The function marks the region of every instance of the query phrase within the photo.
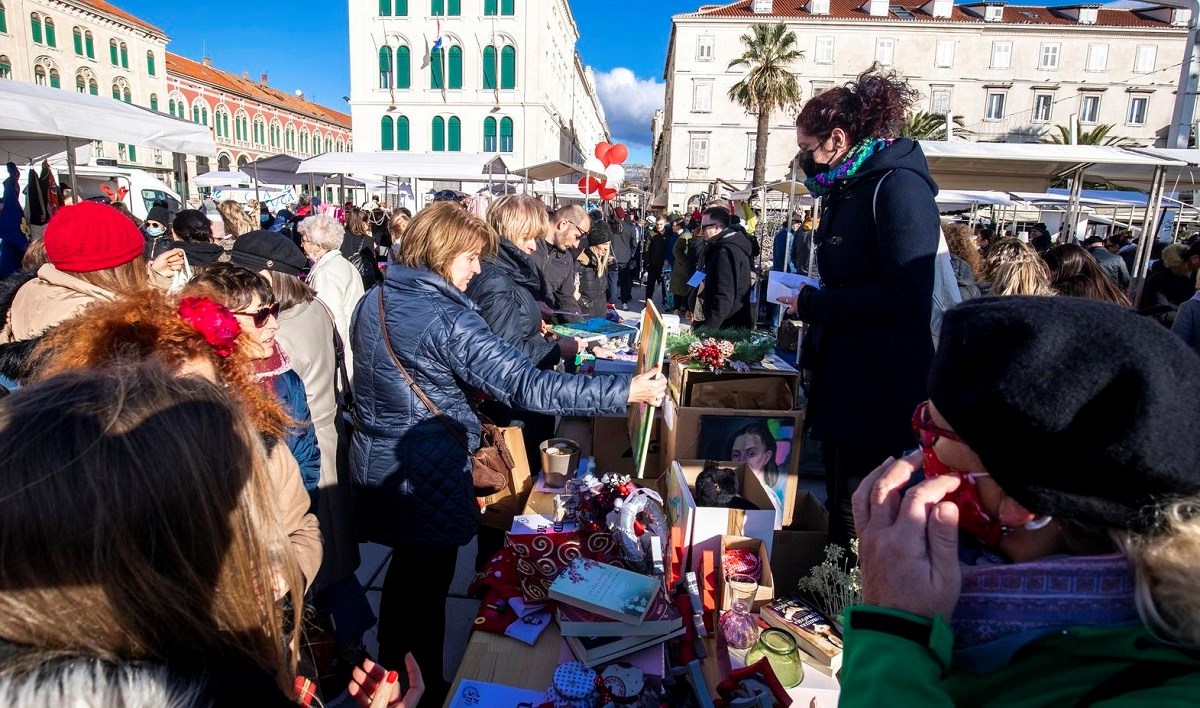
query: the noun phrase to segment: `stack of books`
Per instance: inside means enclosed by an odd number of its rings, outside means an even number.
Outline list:
[[[595,561],[578,558],[551,585],[548,597],[559,602],[557,620],[561,634],[576,658],[591,668],[649,648],[656,647],[685,632],[681,616],[664,592],[661,579],[640,574]]]
[[[835,624],[798,595],[774,600],[760,611],[760,617],[770,625],[786,631],[795,638],[798,648],[806,654],[807,662],[828,675],[832,675],[841,667],[843,646],[841,635]]]

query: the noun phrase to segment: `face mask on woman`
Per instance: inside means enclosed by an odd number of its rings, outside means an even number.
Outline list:
[[[145,230],[146,235],[152,237],[159,237],[165,234],[166,230],[165,227],[147,227]]]
[[[812,151],[805,150],[801,153],[800,166],[807,178],[811,178],[829,171],[832,167],[831,164],[816,162]]]

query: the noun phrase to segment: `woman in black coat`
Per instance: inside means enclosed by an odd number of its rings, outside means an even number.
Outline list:
[[[577,259],[579,265],[578,298],[583,313],[591,317],[605,317],[607,312],[606,290],[612,232],[607,223],[600,219],[592,220],[592,227],[587,235],[586,246]]]
[[[824,92],[805,104],[797,120],[797,139],[808,190],[822,199],[823,211],[815,237],[822,288],[803,287],[795,297],[780,300],[812,327],[802,364],[811,374],[808,416],[814,438],[821,441],[826,469],[831,540],[846,547],[854,536],[851,496],[859,482],[888,456],[897,457],[917,444],[910,423],[914,408],[926,398],[926,379],[932,358],[931,311],[935,259],[940,233],[939,213],[934,198],[937,191],[918,143],[894,138],[916,93],[893,74],[870,70],[846,86]]]
[[[592,416],[625,411],[629,402],[661,403],[666,387],[662,376],[576,376],[541,370],[518,349],[492,333],[465,292],[481,261],[497,251],[497,238],[491,228],[453,202],[438,202],[420,211],[407,228],[398,253],[399,263],[389,266],[384,282],[360,301],[353,320],[355,428],[351,445],[351,465],[361,532],[367,539],[395,549],[384,583],[379,622],[380,664],[397,667],[411,650],[427,679],[427,702],[439,705],[448,689],[441,673],[445,626],[444,601],[454,574],[458,549],[476,536],[480,515],[472,483],[470,455],[480,446],[480,422],[471,402],[480,392],[509,407],[554,415]],[[401,366],[442,416],[436,416],[402,374]]]

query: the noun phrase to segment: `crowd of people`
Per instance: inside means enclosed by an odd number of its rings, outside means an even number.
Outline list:
[[[228,201],[172,213],[158,205],[141,221],[112,205],[86,202],[59,207],[0,290],[0,704],[59,706],[86,694],[103,704],[293,705],[318,687],[327,700],[344,693],[360,705],[439,705],[447,695],[444,608],[460,548],[477,538],[483,559],[502,539],[481,529],[471,458],[483,441],[483,421],[521,427],[532,463],[559,416],[597,416],[664,401],[664,377],[572,373],[584,342],[555,335],[553,324],[609,315],[634,303],[634,284],[702,332],[754,327],[760,245],[729,207],[712,204],[685,217],[661,217],[618,208],[548,207],[536,197],[506,194],[475,214],[451,191],[415,213],[374,204],[324,214],[307,198],[280,210]],[[862,602],[846,612],[842,700],[851,705],[1015,702],[1036,705],[1191,701],[1200,675],[1200,428],[1200,240],[1155,247],[1137,303],[1128,295],[1135,246],[1128,233],[1061,244],[1039,223],[1023,238],[941,219],[920,143],[896,136],[915,94],[897,75],[874,70],[805,102],[796,120],[798,162],[821,209],[788,218],[772,250],[773,267],[820,277],[777,304],[807,324],[800,354],[810,432],[823,446],[832,541],[856,550],[862,569]],[[356,575],[363,539],[392,549],[377,618]],[[731,440],[731,459],[759,460],[775,439],[749,425]],[[378,625],[379,656],[367,657],[363,635]],[[947,304],[933,296],[945,279],[957,295]]]

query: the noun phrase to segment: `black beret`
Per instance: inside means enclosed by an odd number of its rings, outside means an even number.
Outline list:
[[[591,228],[587,235],[587,243],[588,247],[597,246],[610,243],[612,239],[612,232],[607,223],[603,220],[596,220],[592,222]]]
[[[235,240],[230,254],[232,262],[255,271],[268,270],[298,276],[308,264],[307,258],[301,249],[287,237],[265,230],[247,232]]]
[[[1030,511],[1115,528],[1144,530],[1147,510],[1168,498],[1200,494],[1200,358],[1167,328],[1124,307],[1089,299],[1060,297],[1000,297],[972,299],[946,313],[929,380],[929,399],[978,456],[999,487]]]

